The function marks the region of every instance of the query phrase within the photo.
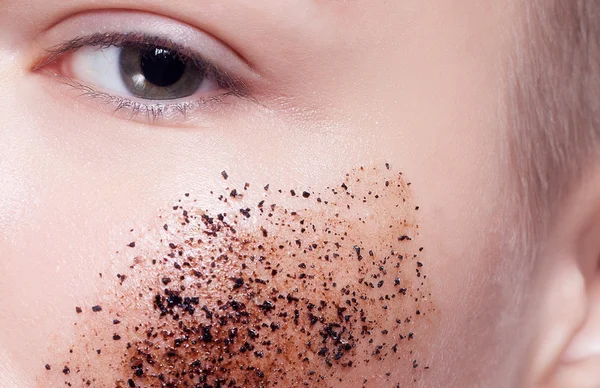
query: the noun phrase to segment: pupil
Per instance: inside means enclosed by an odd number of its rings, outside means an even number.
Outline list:
[[[186,64],[174,53],[169,49],[158,47],[153,47],[141,52],[140,64],[143,75],[147,81],[157,86],[164,87],[169,86],[177,82],[182,76],[185,70]]]

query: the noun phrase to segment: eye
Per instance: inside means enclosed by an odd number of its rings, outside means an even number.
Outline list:
[[[193,59],[175,49],[156,45],[140,43],[127,43],[122,46],[111,45],[107,47],[99,46],[89,46],[80,48],[73,52],[67,60],[64,66],[69,77],[108,92],[116,93],[122,96],[134,97],[145,100],[174,100],[188,97],[199,92],[206,94],[217,91],[221,88],[214,72],[206,62]]]
[[[78,91],[80,96],[103,100],[102,109],[106,106],[114,108],[113,112],[130,111],[126,118],[133,118],[141,113],[154,124],[160,117],[162,124],[183,122],[176,119],[176,114],[181,114],[183,119],[187,120],[187,112],[204,109],[210,113],[220,112],[216,106],[229,96],[242,98],[250,96],[245,83],[227,71],[221,69],[195,50],[166,38],[138,33],[96,33],[91,35],[70,40],[49,50],[49,54],[36,68],[49,70],[52,75],[59,76],[59,80]],[[225,49],[206,49],[228,67],[236,67],[225,59],[233,57],[224,53]],[[227,109],[231,108],[232,104],[227,104]]]

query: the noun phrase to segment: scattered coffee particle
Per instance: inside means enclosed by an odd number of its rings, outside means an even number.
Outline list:
[[[425,278],[414,274],[414,262],[405,258],[416,258],[418,246],[408,236],[419,240],[418,226],[410,201],[411,195],[400,175],[392,172],[386,163],[386,170],[378,169],[372,176],[361,167],[322,192],[299,191],[304,198],[318,198],[295,207],[286,204],[287,191],[295,198],[296,191],[285,188],[262,194],[254,203],[255,186],[243,185],[248,195],[229,188],[209,192],[217,202],[226,206],[217,214],[191,201],[181,198],[171,214],[162,214],[158,226],[171,233],[145,247],[146,237],[138,241],[140,253],[126,272],[130,280],[119,287],[106,310],[124,320],[85,316],[84,324],[78,324],[84,348],[67,359],[75,375],[95,386],[196,386],[208,387],[361,386],[358,370],[382,362],[395,363],[408,372],[416,353],[421,355],[426,336],[420,330],[419,321],[430,316],[431,299]],[[381,372],[368,381],[375,386],[388,386],[390,373],[376,366]],[[109,356],[80,358],[82,353],[95,350],[100,355],[99,346],[105,346]],[[114,376],[93,375],[95,370],[103,370],[110,362]],[[281,360],[298,363],[301,368],[282,368]],[[243,206],[226,203],[228,194]],[[92,308],[96,312],[103,310],[99,305]]]
[[[222,177],[226,180],[228,179],[228,175],[226,171],[224,169],[221,173]]]
[[[82,313],[82,311],[81,307],[77,306],[75,308],[76,313]]]
[[[136,245],[136,243],[135,242],[131,242],[126,246],[132,247],[130,248],[134,248]]]
[[[251,216],[250,213],[250,208],[241,208],[239,212],[247,218],[249,218]]]
[[[98,312],[102,311],[102,307],[100,305],[96,305],[92,307],[92,311],[94,312]]]
[[[51,366],[49,364],[45,364],[45,369],[47,370],[51,370]]]
[[[62,371],[63,373],[63,374],[67,375],[70,374],[70,368],[67,366],[65,366]]]

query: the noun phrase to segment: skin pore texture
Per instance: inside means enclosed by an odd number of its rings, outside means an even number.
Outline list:
[[[190,192],[159,216],[157,227],[130,234],[135,240],[117,254],[131,264],[122,272],[97,279],[105,288],[94,306],[82,305],[73,308],[76,337],[63,360],[53,359],[43,380],[77,386],[156,387],[339,386],[394,386],[420,380],[429,367],[426,342],[435,343],[435,324],[439,319],[428,285],[424,247],[419,246],[419,228],[409,182],[389,167],[358,168],[321,192],[302,188],[284,190],[238,182],[223,170],[224,188],[211,192],[215,199],[210,211],[196,205]],[[109,369],[114,371],[108,377],[101,372]]]

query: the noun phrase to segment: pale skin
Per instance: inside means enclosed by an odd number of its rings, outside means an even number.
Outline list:
[[[427,318],[414,321],[415,342],[410,349],[419,355],[420,368],[412,368],[412,355],[401,353],[403,363],[392,357],[332,373],[336,379],[343,375],[348,386],[493,387],[598,386],[596,334],[598,280],[594,276],[599,249],[596,238],[599,191],[595,172],[585,185],[575,187],[560,216],[563,220],[544,243],[545,261],[533,277],[524,279],[510,260],[528,260],[512,254],[507,240],[517,227],[501,198],[508,192],[500,146],[506,126],[502,111],[505,82],[504,59],[510,55],[514,37],[508,33],[520,9],[519,4],[494,5],[476,1],[214,1],[80,0],[55,2],[0,0],[0,114],[0,328],[0,387],[63,386],[68,377],[60,371],[68,363],[74,370],[95,354],[95,344],[87,343],[91,331],[104,331],[90,307],[102,302],[107,319],[113,311],[131,322],[144,321],[149,310],[141,303],[127,315],[124,306],[139,302],[133,296],[150,281],[151,271],[136,272],[124,301],[116,297],[116,274],[125,273],[132,264],[131,241],[148,258],[162,249],[163,223],[174,222],[169,210],[181,199],[197,200],[190,208],[220,213],[225,205],[216,196],[251,184],[242,206],[257,206],[266,185],[283,191],[265,197],[288,209],[304,209],[321,222],[338,211],[285,195],[292,189],[311,191],[311,200],[364,166],[362,191],[368,191],[372,182],[402,173],[403,192],[390,192],[378,205],[340,201],[342,217],[353,223],[367,213],[386,214],[391,221],[410,220],[414,233],[409,252],[420,248],[427,281],[418,295],[427,297]],[[222,102],[190,109],[184,117],[176,113],[154,120],[88,97],[55,75],[69,70],[70,52],[39,68],[49,49],[85,34],[140,32],[148,34],[170,34],[181,29],[192,49],[243,81],[253,99],[228,96]],[[120,352],[108,341],[105,360],[93,362],[85,378],[95,378],[99,386],[115,386],[113,376]],[[395,239],[382,232],[361,234],[355,239],[378,248]],[[352,264],[339,273],[338,282],[353,283]],[[408,304],[396,298],[388,307],[403,312]],[[357,353],[368,346],[365,339],[356,341]],[[318,384],[334,386],[337,382],[329,376]],[[365,293],[377,301],[377,288]],[[379,332],[388,328],[378,317]],[[300,368],[291,359],[285,368]],[[77,349],[77,356],[69,356],[68,349]]]

